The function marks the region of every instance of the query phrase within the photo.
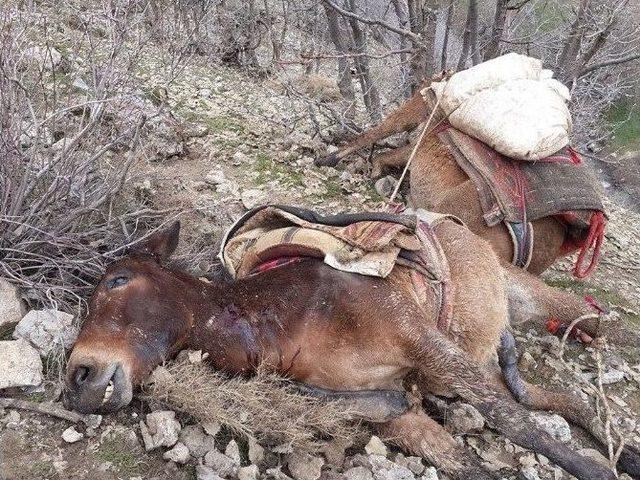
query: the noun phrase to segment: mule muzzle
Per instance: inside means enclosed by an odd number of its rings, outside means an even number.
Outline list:
[[[65,407],[83,413],[97,413],[104,414],[116,411],[129,403],[132,398],[132,382],[122,363],[114,362],[103,366],[89,361],[85,362],[80,361],[69,364],[67,372],[65,389],[63,400]]]

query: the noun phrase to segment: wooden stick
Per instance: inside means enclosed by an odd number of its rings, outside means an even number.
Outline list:
[[[99,415],[86,415],[67,410],[58,403],[48,402],[39,403],[30,401],[12,398],[0,398],[0,407],[5,408],[13,408],[30,411],[62,419],[74,423],[83,423],[88,427],[96,428],[101,422],[102,417]]]

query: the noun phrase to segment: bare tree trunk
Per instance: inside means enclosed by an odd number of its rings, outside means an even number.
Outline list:
[[[485,61],[499,56],[500,52],[500,42],[504,33],[507,14],[507,7],[510,0],[496,0],[496,9],[494,18],[494,22],[492,26],[491,36],[484,53],[484,59]]]
[[[409,98],[412,94],[411,83],[411,77],[409,68],[407,55],[405,52],[409,47],[409,42],[405,35],[398,35],[399,39],[399,46],[402,52],[400,55],[402,84],[405,98]],[[402,0],[392,0],[392,2],[400,27],[405,30],[409,30],[409,20],[405,6],[402,2]]]
[[[363,92],[364,103],[371,118],[374,122],[379,122],[382,117],[382,111],[379,93],[371,75],[369,61],[366,55],[366,36],[357,19],[349,17],[348,21],[352,31],[354,44],[354,53],[353,62],[359,77]],[[353,13],[357,13],[357,7],[356,0],[347,0],[349,10]]]
[[[338,15],[335,10],[326,4],[324,4],[324,9],[326,14],[329,33],[331,40],[335,47],[338,54],[337,64],[338,62],[338,87],[343,98],[350,105],[344,114],[348,118],[352,118],[355,114],[354,103],[355,105],[355,93],[353,87],[349,61],[345,56],[348,52],[348,43],[345,39],[344,35],[340,28],[340,24]]]
[[[443,44],[441,52],[441,62],[440,67],[444,72],[447,68],[447,53],[448,48],[449,36],[453,18],[454,8],[454,0],[450,0],[447,10],[446,16],[444,36],[443,37]]]
[[[463,45],[461,55],[457,67],[458,71],[463,70],[466,66],[469,55],[471,53],[473,65],[480,63],[480,57],[478,47],[478,23],[477,0],[470,0],[468,9],[464,35],[463,36]]]
[[[558,61],[558,67],[560,71],[559,78],[566,84],[571,84],[573,81],[576,61],[580,51],[586,27],[586,14],[590,4],[590,0],[581,0],[579,9],[576,18],[571,26],[569,34],[565,42]]]

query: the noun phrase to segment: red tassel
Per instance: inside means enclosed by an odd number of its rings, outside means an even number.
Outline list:
[[[573,164],[578,165],[582,163],[582,159],[579,155],[573,148],[569,146],[567,149],[569,153],[571,161]]]
[[[586,240],[581,249],[573,271],[574,276],[578,278],[584,278],[590,274],[596,267],[601,253],[601,248],[604,237],[604,232],[606,224],[606,219],[603,212],[598,211],[593,213],[590,222],[589,232]],[[589,265],[585,269],[583,266],[587,254],[591,249],[593,251]]]

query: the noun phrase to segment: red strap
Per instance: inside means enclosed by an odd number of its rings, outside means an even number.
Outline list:
[[[577,165],[582,163],[582,160],[578,153],[572,147],[568,146],[567,149],[569,153],[570,157],[571,160],[573,164]]]
[[[590,224],[588,236],[581,249],[573,271],[574,276],[578,278],[584,278],[590,274],[596,267],[601,253],[601,248],[604,237],[604,232],[606,224],[606,220],[603,212],[599,211],[593,213],[590,220]],[[593,249],[590,262],[586,268],[583,267],[587,253]]]

